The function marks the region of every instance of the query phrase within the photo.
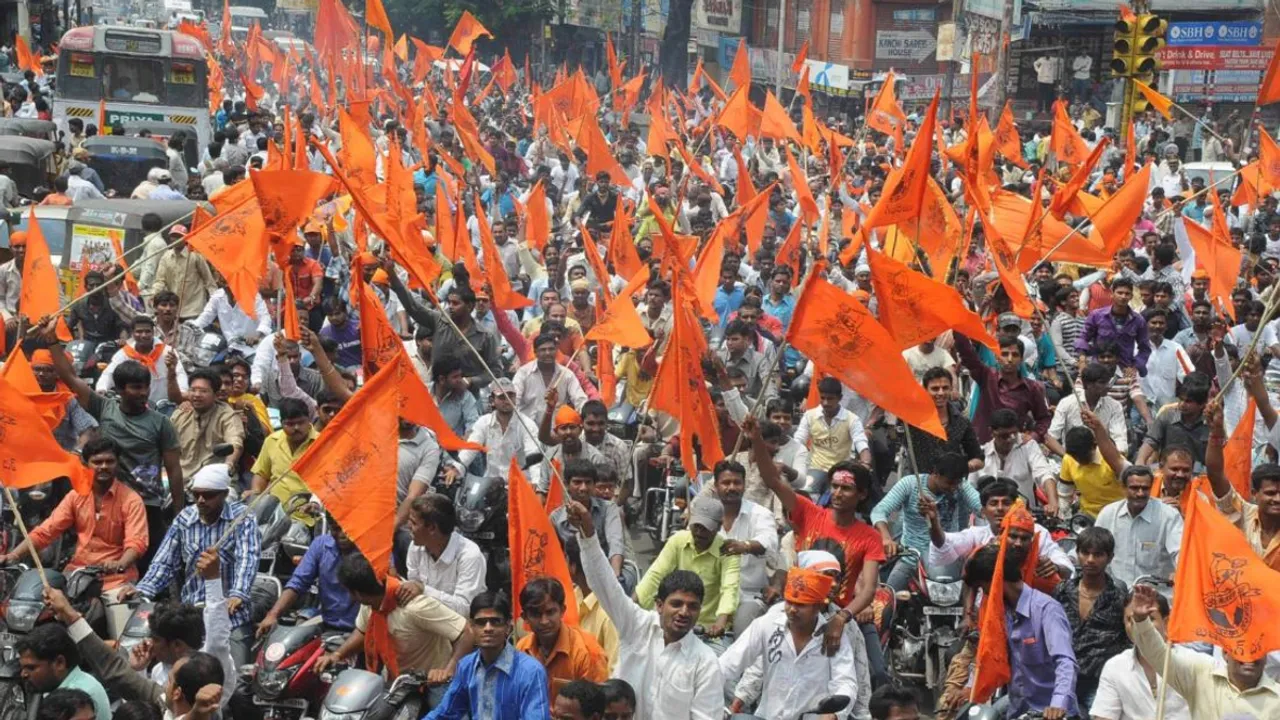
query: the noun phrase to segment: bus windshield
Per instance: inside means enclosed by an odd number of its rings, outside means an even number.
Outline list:
[[[58,78],[59,93],[66,99],[96,101],[105,95],[110,101],[191,107],[203,105],[207,98],[206,84],[206,70],[204,63],[193,60],[64,50]]]

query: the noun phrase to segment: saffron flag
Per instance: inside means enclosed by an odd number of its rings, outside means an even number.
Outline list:
[[[548,485],[548,489],[544,505],[545,512],[549,515],[559,508],[565,505],[566,494],[564,489],[564,485],[561,479],[561,473],[557,472],[552,473]],[[552,463],[559,463],[556,459]]]
[[[1005,566],[1009,540],[1010,523],[1005,523],[1001,535],[998,555],[991,585],[984,594],[979,621],[979,641],[975,657],[975,667],[970,702],[986,703],[996,690],[1010,682],[1012,675],[1009,654],[1004,595]]]
[[[788,149],[784,144],[781,148],[789,169],[790,179],[799,203],[804,221],[806,224],[819,220],[820,210],[809,186],[807,176],[801,169]]]
[[[1280,101],[1280,42],[1278,40],[1276,50],[1270,61],[1258,93],[1256,104],[1260,107]]]
[[[806,39],[797,53],[791,67],[791,74],[799,74],[803,68],[807,66],[806,62],[809,48],[809,41]]]
[[[65,416],[68,403],[76,398],[60,381],[53,392],[44,392],[34,374],[32,366],[19,343],[12,350],[0,371],[0,377],[6,380],[17,390],[22,393],[35,404],[49,430],[54,430],[62,421]]]
[[[1149,163],[1131,178],[1127,178],[1119,190],[1105,201],[1090,217],[1093,227],[1090,232],[1089,238],[1094,245],[1101,246],[1101,256],[1110,259],[1130,241],[1135,224],[1142,212],[1144,200],[1148,191],[1151,168]]]
[[[73,488],[80,492],[89,492],[92,478],[77,456],[67,452],[58,444],[42,415],[39,405],[12,384],[4,377],[0,375],[0,483],[12,489],[21,489],[48,482],[60,477],[71,478]]]
[[[1255,662],[1280,647],[1280,632],[1274,620],[1280,615],[1280,573],[1268,567],[1239,529],[1211,505],[1210,500],[1194,492],[1185,505],[1184,529],[1174,584],[1178,588],[1167,625],[1169,642],[1208,642],[1220,647],[1226,655],[1240,662]]]
[[[885,330],[895,339],[903,350],[933,339],[946,330],[956,330],[970,338],[996,350],[999,345],[987,331],[980,317],[966,307],[963,300],[954,288],[931,279],[907,266],[868,247],[867,253],[875,295],[878,300],[878,317]]]
[[[299,224],[315,212],[317,205],[336,191],[339,183],[331,176],[307,170],[276,170],[251,171],[250,175],[266,230],[286,241],[292,239]]]
[[[547,213],[547,202],[544,187],[540,179],[529,193],[526,203],[526,240],[530,247],[541,252],[550,236],[551,225]]]
[[[632,218],[623,201],[623,197],[619,195],[616,205],[615,214],[615,220],[612,226],[607,256],[612,263],[617,274],[625,279],[630,280],[646,266],[640,258],[629,230]]]
[[[1167,119],[1171,120],[1172,116],[1171,109],[1174,104],[1172,100],[1145,83],[1135,78],[1133,80],[1137,89],[1157,111]],[[1259,105],[1264,104],[1259,101]]]
[[[1280,147],[1263,126],[1259,124],[1259,167],[1266,182],[1273,187],[1280,186]]]
[[[947,437],[932,401],[921,385],[915,379],[893,338],[862,303],[825,280],[815,272],[810,275],[799,297],[786,338],[798,350],[812,359],[816,365],[876,404],[921,429],[941,438]]]
[[[22,278],[18,301],[18,310],[33,326],[48,317],[58,315],[60,310],[60,296],[57,270],[52,261],[49,248],[32,206],[29,212],[26,234],[26,251],[21,272]],[[71,340],[71,335],[63,318],[59,317],[57,324],[58,338],[65,342]]]
[[[605,341],[619,346],[635,348],[648,346],[652,341],[630,297],[619,295],[606,303],[604,309],[595,325],[586,334],[586,339],[593,341]]]
[[[745,38],[740,38],[729,76],[729,81],[733,83],[735,88],[749,88],[752,82],[751,69]]]
[[[255,305],[259,284],[267,270],[269,244],[264,220],[255,195],[249,195],[233,206],[219,211],[210,221],[190,232],[186,237],[187,244],[206,259],[223,277],[239,308],[251,318],[256,317]]]
[[[927,139],[933,137],[939,96],[936,91],[917,137],[922,139],[912,145],[903,165],[890,172],[879,200],[868,215],[862,227],[868,229],[899,223],[917,217],[922,210],[930,172],[932,145]]]
[[[26,39],[20,35],[15,35],[15,50],[19,67],[23,71],[31,70],[37,75],[43,75],[43,71],[41,65],[34,56]]]
[[[1077,167],[1067,182],[1061,185],[1053,195],[1050,203],[1049,212],[1061,221],[1078,194],[1083,188],[1104,151],[1109,145],[1109,139],[1104,137],[1095,147],[1086,160]],[[1033,196],[1033,201],[1038,200],[1038,196]]]
[[[903,132],[906,121],[906,116],[896,98],[896,74],[890,70],[868,111],[866,125],[895,139],[895,149],[898,154],[903,153]],[[932,137],[932,129],[929,134],[920,137]]]
[[[494,241],[489,223],[478,195],[474,200],[475,215],[479,227],[485,267],[492,291],[492,307],[496,310],[516,310],[531,306],[534,302],[522,294],[514,290]]]
[[[801,138],[786,111],[771,91],[767,91],[760,126],[760,132],[762,136],[774,138],[780,140],[792,140],[800,144]]]
[[[509,495],[508,534],[512,580],[513,617],[520,617],[519,595],[521,590],[528,581],[541,577],[548,577],[561,582],[567,596],[572,596],[573,586],[558,534],[551,522],[547,511],[521,470],[517,458],[512,457],[508,479]],[[578,625],[577,602],[566,603],[564,621],[571,625]]]
[[[1214,229],[1205,228],[1200,224],[1185,218],[1177,218],[1174,222],[1183,222],[1189,242],[1195,253],[1195,262],[1198,267],[1204,269],[1209,277],[1209,297],[1217,303],[1219,307],[1230,307],[1230,294],[1236,286],[1236,280],[1240,275],[1242,252],[1232,244],[1229,234],[1222,236]]]
[[[707,349],[706,340],[693,309],[696,299],[688,295],[687,282],[672,282],[672,326],[667,350],[660,363],[649,397],[650,409],[666,412],[680,422],[680,460],[686,468],[711,468],[724,457],[719,432],[719,424],[704,379],[700,360]],[[700,445],[701,453],[695,457],[694,448],[695,438]]]
[[[474,17],[470,11],[464,10],[450,37],[448,45],[458,51],[460,55],[466,56],[471,51],[473,43],[482,36],[493,37],[492,33]]]
[[[365,21],[368,26],[380,30],[383,34],[382,42],[389,46],[394,42],[394,36],[391,25],[381,0],[365,0]]]
[[[397,387],[395,373],[379,373],[368,379],[324,428],[317,439],[293,464],[293,469],[370,563],[380,581],[388,575],[397,505],[398,437]]]
[[[758,134],[761,123],[761,112],[750,103],[748,95],[748,88],[743,87],[737,90],[728,100],[717,119],[716,123],[734,134],[740,142],[745,142],[748,137]]]
[[[1223,449],[1225,474],[1240,497],[1247,500],[1253,497],[1251,477],[1253,454],[1253,441],[1257,411],[1256,403],[1253,397],[1249,397],[1245,410],[1233,430]]]
[[[619,62],[610,34],[606,32],[606,57],[611,86],[616,91],[622,86],[622,68]]]
[[[996,148],[1005,158],[1019,167],[1026,169],[1027,165],[1022,154],[1022,146],[1011,107],[1011,101],[1007,101],[999,119],[995,132],[995,140]]]
[[[1063,99],[1054,103],[1053,113],[1054,117],[1050,139],[1050,148],[1059,161],[1072,165],[1082,163],[1089,154],[1088,147],[1075,128],[1067,113],[1066,103]]]

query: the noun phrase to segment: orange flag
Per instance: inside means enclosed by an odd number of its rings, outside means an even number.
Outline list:
[[[801,235],[802,223],[794,222],[787,237],[779,248],[775,260],[775,266],[788,266],[792,268],[792,286],[797,285],[801,278],[801,263],[803,250],[801,242]]]
[[[364,188],[371,188],[378,183],[376,172],[376,152],[372,141],[368,133],[368,123],[361,122],[344,108],[339,108],[339,128],[341,144],[338,154],[344,174],[353,182]]]
[[[319,438],[293,463],[293,469],[370,563],[380,580],[387,576],[393,540],[398,465],[397,380],[394,373],[379,373],[368,379],[321,432]]]
[[[607,302],[598,322],[585,335],[587,340],[596,341],[603,340],[615,345],[634,348],[649,346],[652,341],[646,330],[630,297],[620,295]]]
[[[57,271],[51,259],[49,248],[32,206],[27,225],[27,247],[22,270],[23,281],[19,292],[18,311],[33,325],[47,317],[59,314],[60,306],[60,295]],[[59,317],[57,324],[57,338],[68,343],[73,337],[63,318]]]
[[[878,319],[887,332],[904,350],[934,338],[946,330],[954,329],[996,351],[998,344],[987,331],[980,317],[966,307],[963,300],[955,289],[915,271],[907,266],[868,247],[867,253],[875,295],[878,300]]]
[[[1075,128],[1068,115],[1065,101],[1061,100],[1054,103],[1054,117],[1050,141],[1050,148],[1059,161],[1072,165],[1083,163],[1089,153],[1088,147]]]
[[[381,0],[365,0],[365,21],[368,26],[380,30],[383,34],[382,42],[389,46],[394,42],[394,36],[391,25]]]
[[[611,83],[611,87],[616,91],[622,86],[622,68],[619,63],[615,48],[612,42],[611,35],[606,32],[606,56]]]
[[[107,125],[107,115],[105,98],[100,99],[96,119],[100,134],[110,134]]]
[[[552,473],[549,481],[548,488],[544,505],[544,510],[548,516],[557,509],[565,505],[565,494],[564,487],[561,477],[561,473]],[[551,462],[558,462],[556,459]]]
[[[1149,103],[1167,119],[1171,120],[1172,116],[1171,109],[1174,104],[1172,100],[1145,83],[1135,78],[1133,81],[1138,91],[1146,98]]]
[[[599,381],[599,388],[600,396],[607,404],[612,405],[617,399],[617,377],[614,365],[613,352],[613,345],[607,341],[597,340],[596,370]],[[602,298],[596,297],[597,313],[604,312]]]
[[[492,307],[496,310],[517,310],[533,305],[533,301],[513,289],[492,235],[491,229],[478,195],[474,200],[476,218],[479,226],[486,276],[492,289]]]
[[[593,115],[583,116],[582,131],[578,138],[580,146],[587,155],[586,176],[593,178],[599,171],[605,171],[609,173],[611,181],[621,186],[628,186],[631,181],[612,154],[610,146]]]
[[[771,91],[767,91],[763,112],[761,117],[760,130],[761,136],[772,137],[779,140],[792,140],[800,144],[801,138],[786,111]]]
[[[922,212],[929,173],[933,146],[926,138],[933,138],[939,95],[936,91],[917,137],[923,139],[912,145],[902,166],[890,172],[879,200],[868,215],[862,227],[869,229],[903,222],[917,217]]]
[[[816,365],[879,406],[921,429],[941,438],[947,437],[931,399],[915,378],[902,356],[897,342],[861,302],[820,277],[816,271],[810,275],[799,297],[786,338],[796,349],[812,359]]]
[[[806,98],[805,109],[810,110],[812,106],[811,89],[810,72],[807,64],[802,68],[799,81],[797,82],[796,94]]]
[[[733,63],[729,75],[729,81],[733,83],[735,88],[749,88],[752,81],[750,61],[746,44],[745,39],[740,39]]]
[[[799,74],[807,65],[806,61],[809,49],[809,41],[806,39],[797,53],[791,67],[792,74]]]
[[[1240,530],[1198,493],[1193,493],[1185,506],[1183,535],[1174,582],[1178,589],[1167,625],[1169,642],[1209,642],[1223,649],[1224,654],[1240,662],[1250,662],[1264,658],[1268,652],[1280,649],[1280,633],[1274,621],[1280,614],[1280,573],[1272,569],[1259,557]]]
[[[387,320],[385,310],[372,289],[363,280],[361,264],[357,261],[353,266],[351,276],[351,303],[358,308],[361,322],[359,328],[362,356],[362,363],[365,376],[369,377],[395,362],[397,355],[403,351],[403,342]]]
[[[251,171],[250,175],[266,229],[287,241],[291,239],[300,223],[315,212],[317,205],[335,192],[339,186],[336,180],[331,176],[307,170],[276,170]]]
[[[926,196],[920,213],[915,221],[906,221],[896,226],[897,231],[911,240],[910,246],[891,256],[901,261],[904,257],[914,262],[917,249],[929,259],[929,268],[933,277],[945,277],[953,260],[960,252],[964,232],[961,220],[942,189],[933,178],[928,177]],[[854,227],[843,231],[843,237],[854,237]],[[857,217],[851,210],[845,210],[845,217],[853,219]]]
[[[1067,182],[1059,187],[1053,194],[1048,211],[1061,221],[1089,178],[1095,166],[1103,153],[1109,145],[1109,138],[1104,137],[1095,147],[1086,160],[1077,167]],[[1038,196],[1033,196],[1033,202],[1039,201]]]
[[[60,477],[70,477],[74,488],[83,493],[89,492],[92,478],[77,456],[63,450],[54,437],[44,419],[37,403],[11,384],[9,380],[0,375],[0,483],[12,489],[21,489],[48,482]]]
[[[1119,190],[1105,201],[1102,206],[1089,217],[1093,225],[1089,238],[1094,244],[1102,246],[1101,255],[1106,258],[1111,258],[1131,239],[1133,228],[1141,213],[1149,184],[1151,165],[1149,164],[1131,178],[1126,180]]]
[[[540,179],[529,193],[526,204],[526,242],[534,249],[541,251],[549,238],[551,225],[547,213],[545,190]]]
[[[895,149],[897,154],[901,155],[905,149],[904,146],[903,131],[906,120],[906,116],[896,98],[896,77],[894,72],[890,69],[879,92],[869,108],[866,124],[870,128],[891,136],[895,138]],[[929,133],[920,137],[932,137],[932,128]]]
[[[193,230],[186,238],[187,243],[221,273],[239,308],[250,317],[256,317],[255,305],[259,284],[267,270],[269,241],[265,224],[256,196],[250,195],[234,206],[222,210],[207,223]]]
[[[1270,61],[1258,93],[1256,104],[1260,107],[1280,101],[1280,42],[1277,42],[1276,49]]]
[[[29,70],[33,71],[36,75],[43,75],[41,64],[34,56],[26,39],[19,35],[15,37],[15,50],[19,67],[23,71]]]
[[[1022,318],[1030,318],[1035,312],[1035,305],[1027,295],[1025,282],[1016,269],[1015,259],[1008,251],[1008,246],[994,223],[987,214],[975,208],[977,217],[981,219],[986,237],[988,238],[987,247],[994,262],[1001,285],[1010,299],[1013,313]]]
[[[761,111],[757,109],[749,102],[748,89],[744,87],[737,90],[728,100],[717,119],[716,123],[734,134],[740,141],[745,142],[748,137],[758,134],[762,118]]]
[[[1224,448],[1224,470],[1233,487],[1240,496],[1247,500],[1253,497],[1251,478],[1253,463],[1253,441],[1257,411],[1256,402],[1250,396],[1243,414],[1233,430]]]
[[[975,668],[970,702],[986,703],[996,690],[1010,682],[1012,675],[1009,654],[1004,595],[1003,591],[1010,524],[1005,522],[1001,535],[998,555],[991,585],[984,594],[979,621],[979,642],[975,657]]]
[[[788,149],[783,145],[782,150],[789,168],[790,176],[793,187],[797,196],[803,217],[806,224],[819,220],[820,212],[809,185],[807,176],[801,169]]]
[[[679,421],[681,462],[688,468],[711,468],[724,457],[719,432],[719,425],[704,379],[701,360],[707,348],[706,340],[693,309],[694,298],[688,296],[685,284],[677,280],[672,283],[672,327],[667,350],[660,363],[649,397],[650,408],[667,413]],[[700,455],[694,456],[694,439],[700,444]]]
[[[1183,222],[1190,243],[1195,252],[1195,264],[1206,271],[1210,278],[1209,296],[1222,307],[1230,307],[1230,296],[1240,274],[1242,251],[1233,246],[1229,234],[1218,233],[1215,227],[1212,231],[1193,221],[1178,218],[1174,221]]]
[[[573,586],[558,534],[550,520],[548,511],[539,500],[535,491],[520,469],[517,458],[513,457],[508,478],[509,495],[508,532],[512,578],[512,596],[513,617],[520,617],[519,595],[521,590],[528,581],[541,577],[550,577],[560,582],[567,596],[572,594]],[[578,624],[577,603],[566,603],[564,622],[574,626]]]
[[[608,259],[613,264],[615,272],[624,279],[630,280],[646,266],[640,258],[630,232],[632,216],[628,211],[621,195],[617,201],[607,254]]]
[[[300,324],[292,282],[284,281],[283,306],[281,310],[281,325],[286,338],[296,342],[301,340]]]
[[[36,405],[46,425],[51,431],[59,425],[65,416],[67,404],[76,397],[59,381],[57,390],[50,392],[44,392],[34,374],[31,364],[19,344],[13,348],[0,371],[0,377],[9,382],[14,389],[22,393]]]
[[[1027,164],[1023,158],[1022,151],[1022,146],[1011,106],[1011,101],[1007,101],[999,119],[995,132],[995,140],[996,148],[1005,158],[1019,167],[1026,168]]]
[[[1280,186],[1280,147],[1262,125],[1259,125],[1260,138],[1259,143],[1259,167],[1266,182],[1273,187]]]
[[[450,37],[448,45],[458,51],[462,56],[466,56],[472,49],[472,44],[482,36],[493,37],[492,33],[485,28],[469,11],[464,10]]]

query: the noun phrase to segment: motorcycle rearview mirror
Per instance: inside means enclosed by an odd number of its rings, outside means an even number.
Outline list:
[[[541,453],[532,453],[526,457],[524,467],[525,470],[544,461],[544,455]]]
[[[220,443],[214,445],[211,450],[211,454],[214,458],[223,459],[230,457],[234,452],[235,449],[233,445],[229,443]]]

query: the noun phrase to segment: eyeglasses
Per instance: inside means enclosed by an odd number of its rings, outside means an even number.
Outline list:
[[[481,618],[472,618],[470,622],[478,627],[485,627],[489,626],[496,627],[500,627],[507,624],[507,620],[499,617],[483,617]]]

